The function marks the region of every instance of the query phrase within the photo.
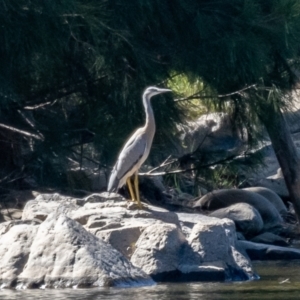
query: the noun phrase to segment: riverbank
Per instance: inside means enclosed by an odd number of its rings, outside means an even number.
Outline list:
[[[284,299],[295,300],[299,300],[300,286],[300,261],[281,261],[263,262],[259,261],[254,263],[254,268],[261,276],[260,280],[241,282],[215,282],[203,283],[199,282],[189,283],[164,283],[153,286],[134,288],[105,288],[83,289],[67,289],[59,290],[55,289],[39,290],[24,290],[20,291],[14,290],[0,290],[0,297],[4,300],[12,300],[22,299],[26,300],[35,299],[53,300],[51,299],[64,300],[90,300],[94,299],[117,300],[146,299],[150,300],[163,299],[185,299],[226,300],[230,298],[232,300],[280,300]]]
[[[141,210],[133,201],[128,201],[118,194],[92,194],[84,198],[75,198],[58,194],[41,194],[26,203],[20,220],[7,221],[0,224],[0,273],[1,287],[21,289],[32,288],[78,288],[114,286],[118,287],[131,286],[150,286],[156,282],[241,281],[256,280],[258,276],[252,266],[251,260],[300,259],[300,251],[286,246],[278,246],[262,242],[248,241],[252,234],[271,234],[270,230],[286,233],[284,220],[279,211],[282,207],[274,197],[276,206],[258,194],[247,191],[223,190],[222,194],[228,200],[236,192],[252,197],[242,197],[244,201],[249,200],[254,205],[259,204],[255,217],[243,220],[236,218],[236,214],[223,215],[218,218],[199,211],[200,204],[210,205],[214,203],[215,194],[196,201],[194,212],[171,211],[160,207],[144,203]],[[258,219],[261,226],[252,226]],[[267,207],[274,209],[268,214]]]

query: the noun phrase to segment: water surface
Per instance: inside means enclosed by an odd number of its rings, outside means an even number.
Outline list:
[[[224,299],[237,300],[287,300],[300,299],[300,260],[295,261],[255,262],[254,265],[255,269],[261,278],[260,280],[244,282],[210,283],[159,284],[155,286],[134,288],[104,288],[82,289],[72,290],[74,289],[54,290],[26,290],[22,291],[4,290],[0,290],[0,299],[7,300],[9,299],[14,300],[21,299],[27,300],[31,299],[56,300],[94,300],[98,299],[111,300],[152,300],[157,299],[161,300],[168,299],[187,299],[220,300]]]

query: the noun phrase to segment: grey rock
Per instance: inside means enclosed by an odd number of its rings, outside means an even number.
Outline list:
[[[208,265],[219,269],[220,274],[223,274],[223,280],[246,280],[256,278],[249,260],[248,257],[238,251],[235,246],[236,238],[234,223],[228,219],[223,219],[216,222],[213,218],[210,222],[196,224],[188,240],[188,246],[186,246],[181,257],[181,261],[179,269],[184,273],[196,273],[198,268],[201,274],[201,267]]]
[[[246,240],[245,236],[240,232],[237,232],[237,234],[236,232],[237,240]]]
[[[40,225],[41,223],[41,221],[37,219],[32,219],[34,220],[14,220],[8,221],[1,223],[0,224],[0,236],[6,233],[13,227],[19,225]]]
[[[260,214],[263,220],[264,224],[264,229],[266,230],[273,227],[280,226],[283,222],[282,218],[278,211],[273,204],[264,197],[256,193],[250,191],[235,189],[224,189],[218,190],[208,193],[197,201],[194,206],[195,208],[206,209],[211,211],[226,207],[230,205],[243,202],[252,205]]]
[[[77,199],[60,195],[56,193],[54,194],[43,194],[39,195],[33,200],[27,202],[24,208],[22,216],[22,220],[26,220],[39,219],[43,221],[46,219],[49,214],[58,209],[62,210],[66,213],[77,209],[80,207],[76,203]]]
[[[256,236],[249,241],[257,243],[269,244],[279,246],[288,246],[289,244],[285,239],[273,233],[269,232],[265,232],[261,234]]]
[[[87,204],[80,208],[76,210],[70,212],[68,215],[71,219],[75,220],[82,225],[86,225],[89,226],[96,217],[98,221],[102,219],[111,219],[115,220],[113,221],[120,220],[126,217],[127,213],[127,211],[126,207],[121,206],[103,207],[102,206],[97,204],[98,203],[87,203]],[[91,221],[89,221],[90,219],[91,217]]]
[[[156,278],[156,279],[163,274],[177,270],[180,257],[180,251],[182,246],[186,241],[186,240],[182,232],[173,224],[156,224],[146,228],[138,240],[135,246],[136,248],[131,258],[131,262],[136,266],[140,267],[148,274]]]
[[[249,259],[236,248],[236,235],[234,223],[227,219],[219,219],[199,214],[175,213],[162,208],[144,204],[144,210],[137,209],[136,205],[116,195],[102,193],[92,195],[83,199],[75,199],[55,194],[41,195],[34,200],[28,202],[24,211],[22,223],[8,223],[0,226],[0,237],[8,234],[13,227],[18,225],[34,226],[39,227],[32,239],[28,239],[29,250],[24,266],[19,268],[8,284],[12,286],[16,284],[20,287],[77,287],[117,285],[143,285],[153,283],[148,275],[159,281],[220,280],[241,280],[255,278]],[[129,258],[136,266],[131,265]]]
[[[94,203],[108,203],[110,200],[118,202],[123,201],[125,201],[125,198],[124,198],[120,195],[116,193],[112,193],[104,192],[102,193],[95,193],[90,195],[83,199],[87,204],[87,202]]]
[[[287,208],[281,198],[275,192],[270,189],[263,187],[252,187],[248,188],[244,188],[243,190],[245,190],[257,193],[264,197],[272,203],[279,212],[281,215],[285,215],[287,212]]]
[[[246,203],[237,203],[224,208],[219,209],[211,213],[210,216],[218,218],[226,218],[230,219],[235,222],[236,227],[238,231],[242,232],[243,235],[248,236],[253,236],[257,234],[263,230],[264,224],[262,219],[258,211],[252,206]]]
[[[223,219],[218,221],[212,220],[209,222],[203,223],[199,223],[195,225],[190,236],[188,240],[189,244],[195,253],[199,254],[199,259],[198,264],[204,262],[208,262],[223,261],[227,259],[229,251],[230,246],[234,244],[234,237],[231,236],[235,230],[234,223],[227,219]]]
[[[274,174],[276,175],[271,175],[269,176],[256,181],[253,184],[255,185],[264,187],[269,189],[273,191],[281,197],[289,197],[289,193],[285,183],[285,181],[282,175],[283,174]]]
[[[146,226],[144,228],[141,226],[123,226],[123,227],[101,230],[99,230],[94,234],[98,237],[110,244],[127,258],[129,259],[133,253],[136,247],[136,243],[140,236],[143,230]]]
[[[187,226],[192,229],[195,225],[199,223],[204,224],[209,223],[213,220],[217,222],[218,222],[218,218],[213,218],[213,217],[197,213],[189,213],[180,212],[176,213],[180,222],[180,224]]]
[[[215,218],[198,213],[190,213],[178,212],[175,214],[177,214],[180,224],[182,230],[186,237],[189,237],[194,226],[198,223],[202,223],[204,224],[208,222],[212,222],[210,221]],[[214,220],[217,221],[217,218]]]
[[[195,225],[188,240],[185,239],[184,234],[175,225],[167,224],[158,224],[147,227],[142,234],[136,244],[136,249],[131,259],[133,264],[142,268],[148,274],[152,276],[155,280],[164,281],[180,281],[199,280],[203,281],[230,280],[242,280],[255,278],[249,259],[237,250],[234,245],[236,239],[234,223],[228,219],[222,220],[214,218],[207,218],[206,222],[200,222]]]
[[[54,213],[49,215],[45,221],[40,226],[32,244],[28,260],[22,272],[18,277],[18,288],[48,287],[70,287],[75,286],[79,287],[98,286],[117,286],[153,284],[153,281],[143,272],[139,269],[134,267],[129,261],[110,245],[85,230],[80,224],[61,214]]]
[[[18,220],[22,218],[22,213],[24,212],[20,209],[14,208],[5,208],[0,210],[0,222],[12,220]]]
[[[238,247],[247,253],[251,260],[283,260],[300,259],[300,250],[298,249],[286,247],[277,246],[259,243],[256,243],[248,241],[238,241]]]
[[[192,208],[194,204],[194,196],[191,195],[186,193],[180,192],[178,190],[174,189],[171,189],[167,191],[169,192],[164,194],[168,196],[166,197],[164,197],[164,203],[168,204],[169,205],[174,205],[178,207]]]
[[[254,172],[249,172],[246,174],[246,182],[251,186],[259,186],[271,189],[273,191],[278,195],[282,197],[289,197],[289,193],[287,188],[275,153],[270,140],[266,140],[255,152],[259,152],[263,156],[263,160],[264,164],[260,169]],[[290,130],[292,139],[299,155],[300,155],[300,133],[299,129],[300,125],[299,118],[300,114],[299,103],[300,103],[298,94],[294,99],[293,106],[295,107],[289,107],[288,111],[284,113],[286,119]]]
[[[244,143],[242,136],[238,131],[233,129],[232,122],[229,115],[225,113],[212,113],[203,115],[194,122],[190,122],[185,126],[181,126],[181,139],[186,147],[182,149],[182,153],[195,151],[201,143],[201,150],[204,151],[215,152],[213,151],[219,152],[222,150],[231,153],[231,154],[236,153],[236,154],[243,149]]]
[[[8,288],[15,287],[17,283],[18,276],[22,271],[26,264],[31,250],[31,246],[34,239],[38,230],[38,226],[33,224],[25,224],[27,223],[8,221],[10,222],[2,223],[1,226],[3,231],[0,237],[0,280],[1,288]]]

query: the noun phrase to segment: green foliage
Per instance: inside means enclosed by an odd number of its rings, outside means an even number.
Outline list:
[[[0,182],[4,188],[9,188],[9,182],[15,181],[15,169],[21,181],[30,175],[40,185],[50,187],[66,186],[65,169],[77,167],[81,164],[82,154],[101,164],[112,164],[124,140],[136,126],[140,125],[144,120],[141,94],[145,86],[161,82],[167,75],[165,68],[161,69],[136,55],[134,46],[129,42],[132,38],[127,30],[119,26],[109,2],[92,0],[65,0],[53,3],[48,1],[3,1],[0,5],[0,60],[1,64],[0,75],[0,132],[1,138],[0,145],[4,150],[1,159]],[[178,110],[169,96],[158,100],[154,105],[158,128],[164,127],[157,137],[158,144],[168,136],[179,116]],[[93,147],[83,146],[93,142]],[[6,177],[6,173],[13,176]]]
[[[174,124],[180,120],[184,111],[191,120],[204,110],[204,104],[213,104],[216,110],[227,110],[233,115],[237,126],[246,128],[251,139],[255,141],[260,130],[258,118],[265,112],[279,110],[289,102],[288,97],[283,97],[295,82],[294,70],[299,64],[300,20],[300,2],[296,0],[177,0],[171,1],[145,0],[117,1],[97,0],[64,0],[60,1],[16,0],[2,0],[0,6],[0,146],[3,150],[0,172],[0,183],[6,184],[16,177],[23,178],[30,175],[41,185],[55,187],[65,183],[63,174],[68,167],[80,166],[83,152],[90,160],[98,161],[100,165],[112,165],[120,148],[126,138],[144,119],[141,95],[146,86],[155,84],[172,87],[175,91],[175,97],[192,98],[175,102],[169,94],[153,102],[157,125],[157,130],[151,155],[152,162],[161,161],[165,155],[164,150],[176,131]],[[268,110],[269,105],[275,109]],[[14,130],[6,128],[10,125]]]

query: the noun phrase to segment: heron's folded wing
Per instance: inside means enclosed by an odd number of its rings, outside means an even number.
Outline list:
[[[108,187],[108,191],[115,191],[119,187],[119,183],[129,172],[133,170],[137,170],[139,164],[145,153],[147,145],[146,139],[140,134],[136,132],[127,142],[124,147],[120,153],[117,161],[112,171]]]

